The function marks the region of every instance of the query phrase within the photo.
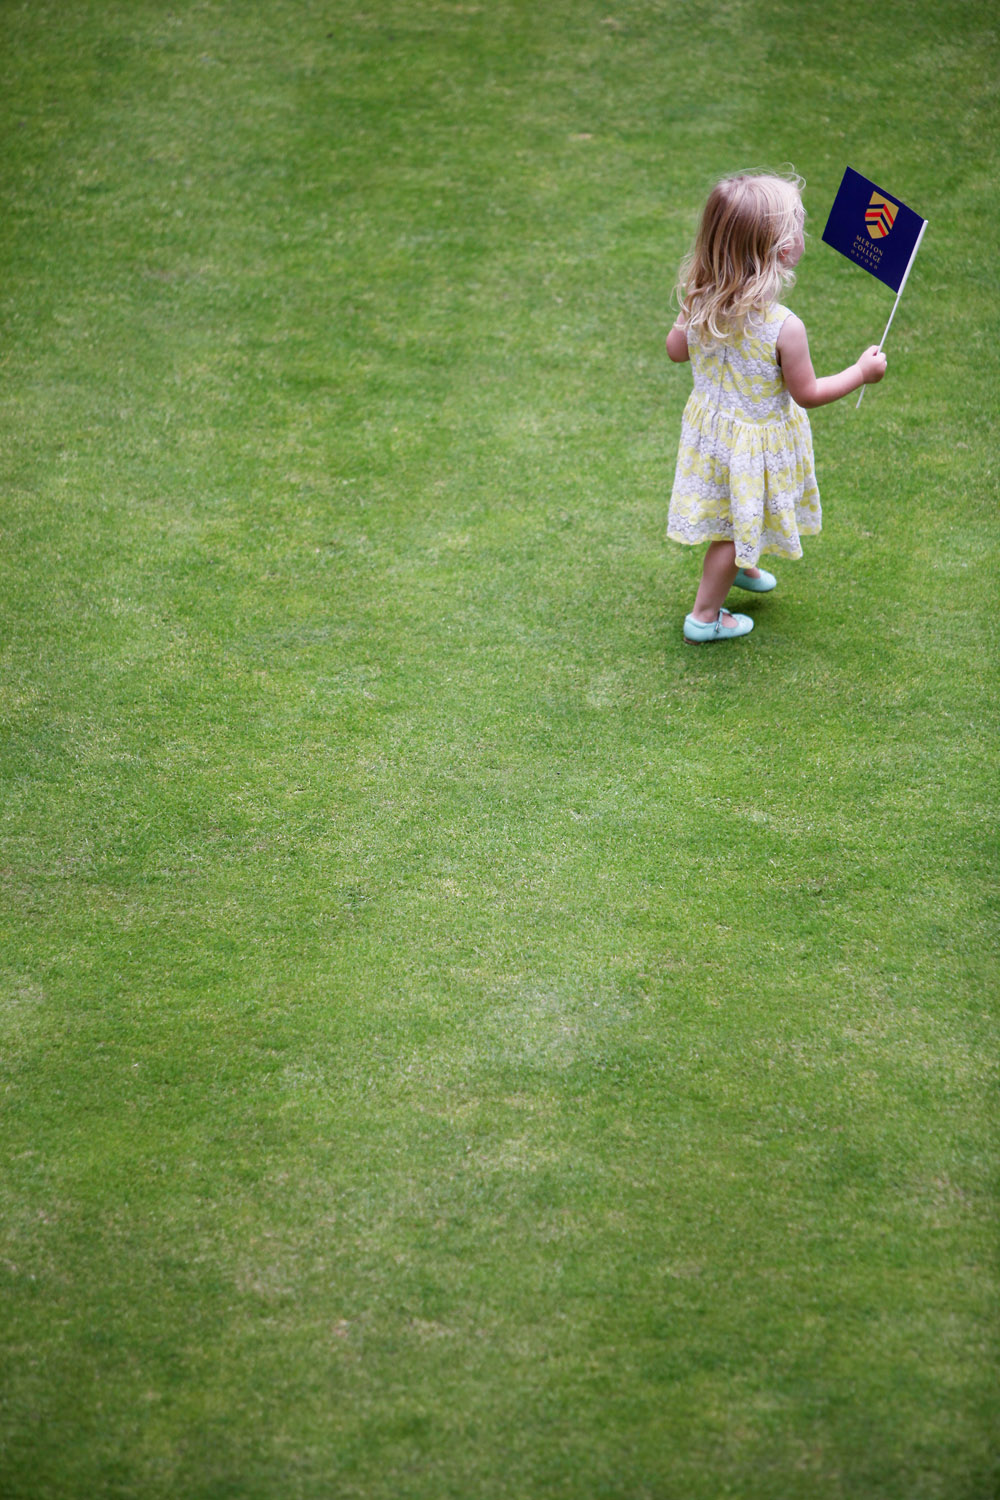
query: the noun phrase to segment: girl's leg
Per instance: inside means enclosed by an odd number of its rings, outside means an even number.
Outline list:
[[[737,570],[735,547],[733,541],[716,541],[709,544],[705,557],[702,576],[692,612],[695,619],[707,624],[716,619],[732,586]],[[731,616],[725,615],[722,623],[731,626],[734,622]]]

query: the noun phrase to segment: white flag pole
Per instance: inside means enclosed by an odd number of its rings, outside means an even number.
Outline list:
[[[924,220],[902,278],[890,316],[878,346],[878,351],[881,351],[887,336],[911,269],[929,221]],[[857,410],[860,406],[868,385],[863,384],[856,406]]]

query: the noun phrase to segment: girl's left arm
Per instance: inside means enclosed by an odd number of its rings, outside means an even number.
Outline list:
[[[803,408],[810,409],[828,404],[868,383],[878,383],[886,372],[886,356],[874,346],[870,346],[855,364],[834,375],[819,377],[814,374],[805,327],[796,315],[790,314],[782,324],[776,344],[778,359],[788,389],[794,401]]]
[[[688,346],[686,328],[679,316],[667,337],[666,344],[667,351],[671,360],[678,363],[687,362],[690,358]]]

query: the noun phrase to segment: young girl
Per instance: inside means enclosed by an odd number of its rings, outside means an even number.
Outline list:
[[[708,198],[693,252],[682,265],[680,277],[681,312],[666,341],[671,360],[692,363],[694,387],[684,410],[667,536],[685,545],[708,543],[699,590],[682,629],[686,641],[698,643],[740,637],[754,628],[751,617],[726,612],[723,604],[732,585],[760,594],[775,587],[776,579],[756,565],[762,552],[797,558],[803,555],[799,536],[820,531],[821,512],[806,408],[819,407],[884,377],[887,358],[872,346],[840,374],[815,377],[804,324],[776,299],[782,287],[791,285],[805,245],[801,179],[748,173],[722,180]]]

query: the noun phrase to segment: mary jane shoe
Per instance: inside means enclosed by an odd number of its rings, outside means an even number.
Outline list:
[[[752,577],[741,568],[736,574],[733,585],[748,591],[759,593],[769,592],[775,588],[777,581],[774,575],[764,570],[760,570],[760,577]]]
[[[721,640],[734,639],[747,634],[753,629],[753,620],[748,616],[720,609],[718,617],[714,621],[705,622],[699,621],[690,613],[685,619],[683,629],[684,640],[690,643],[708,643]],[[729,626],[722,624],[725,613],[730,613],[735,623]]]

